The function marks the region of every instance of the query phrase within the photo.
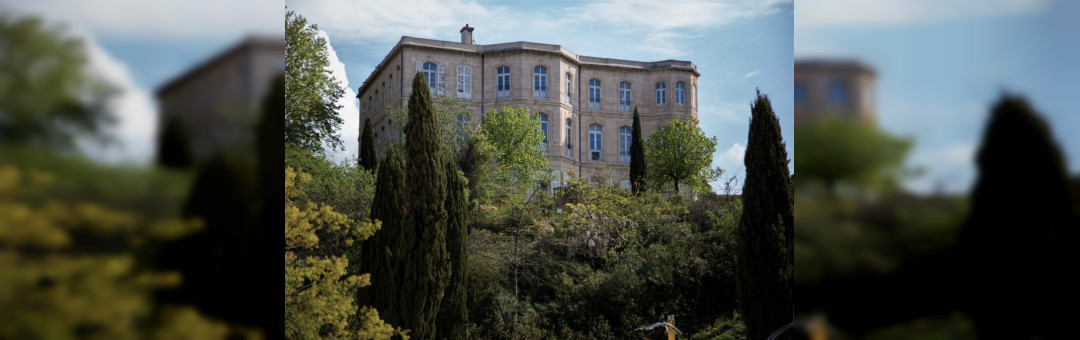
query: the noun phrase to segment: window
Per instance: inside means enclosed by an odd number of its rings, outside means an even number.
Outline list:
[[[842,107],[846,107],[850,105],[850,101],[849,88],[847,82],[840,80],[835,80],[830,82],[828,90],[828,97],[830,105]]]
[[[497,97],[508,97],[510,88],[510,68],[506,66],[502,66],[497,69]]]
[[[547,71],[545,67],[541,66],[535,66],[534,69],[534,98],[547,98]]]
[[[662,82],[656,84],[656,105],[666,105],[666,84]]]
[[[378,105],[378,107],[382,107],[384,105],[380,105],[381,100],[382,102],[382,98],[379,94],[379,91],[377,90],[375,90],[375,99],[379,99],[380,100],[376,101],[376,105]]]
[[[600,81],[592,78],[589,82],[589,101],[590,109],[600,109],[601,107],[600,102],[601,98],[600,85],[601,85]]]
[[[597,124],[593,124],[589,126],[589,137],[590,159],[594,161],[603,161],[602,148],[602,127]]]
[[[806,84],[800,81],[794,82],[794,100],[796,105],[806,104],[808,100],[808,96]]]
[[[422,67],[424,76],[426,79],[429,86],[429,90],[432,94],[436,94],[435,87],[437,83],[437,65],[433,63],[424,63]]]
[[[572,122],[570,119],[566,119],[566,156],[573,158],[572,157],[572,139],[571,128]]]
[[[693,107],[696,107],[697,102],[697,98],[696,93],[697,88],[696,84],[694,84],[692,90],[692,96],[691,100],[692,100]]]
[[[543,144],[542,142],[541,147],[546,153],[548,149],[548,115],[541,113],[539,114],[540,124],[540,128],[543,134]]]
[[[625,112],[631,112],[631,91],[630,93],[631,86],[628,82],[623,82],[619,84],[620,111]]]
[[[566,102],[572,106],[572,76],[569,72],[566,75]]]
[[[457,95],[459,98],[470,99],[472,90],[471,86],[472,84],[472,70],[470,66],[462,65],[457,67]]]
[[[676,84],[675,97],[675,101],[677,105],[685,105],[685,82],[677,82]]]
[[[630,163],[631,158],[630,154],[631,138],[632,131],[630,127],[622,126],[624,127],[620,127],[619,133],[620,161],[623,163]]]

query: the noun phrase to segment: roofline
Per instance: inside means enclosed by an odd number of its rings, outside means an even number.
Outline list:
[[[808,58],[804,59],[795,60],[794,65],[795,69],[802,67],[841,69],[849,69],[870,74],[872,76],[878,75],[875,69],[862,61],[854,59],[842,59],[820,58]]]
[[[692,72],[697,77],[702,76],[697,70],[696,65],[689,61],[675,60],[671,59],[651,62],[646,62],[609,58],[585,56],[579,55],[559,45],[537,43],[522,41],[482,45],[476,44],[465,44],[457,42],[403,36],[399,41],[369,75],[357,90],[357,99],[368,88],[370,83],[391,60],[392,56],[397,55],[404,47],[414,47],[429,48],[468,53],[475,53],[480,55],[513,51],[532,51],[536,52],[558,54],[581,65],[630,68],[648,71],[656,69],[680,69]]]
[[[267,36],[249,36],[234,45],[210,58],[199,62],[195,67],[191,68],[159,87],[154,96],[160,97],[166,93],[171,91],[177,87],[207,70],[221,61],[233,55],[252,48],[272,46],[275,47],[279,46],[284,47],[285,43],[283,38]]]

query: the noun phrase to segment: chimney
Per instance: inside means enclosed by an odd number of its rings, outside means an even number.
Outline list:
[[[472,33],[475,27],[471,27],[467,24],[459,31],[461,34],[461,43],[466,44],[472,44],[475,42],[472,38]]]

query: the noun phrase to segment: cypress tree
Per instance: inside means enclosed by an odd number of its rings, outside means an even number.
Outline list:
[[[1005,95],[993,108],[976,160],[979,173],[973,192],[971,213],[958,239],[959,261],[953,268],[960,269],[958,274],[961,284],[956,290],[966,296],[964,310],[973,320],[979,337],[1016,338],[1030,338],[1037,334],[1042,338],[1075,338],[1074,326],[1080,315],[1073,307],[1080,301],[1075,288],[1079,283],[1068,269],[1074,266],[1078,259],[1074,246],[1078,227],[1075,213],[1070,204],[1064,160],[1048,126],[1022,97]]]
[[[170,117],[163,125],[160,133],[158,137],[157,163],[163,166],[173,168],[182,168],[191,166],[193,162],[193,157],[188,142],[188,133],[179,120],[174,117]]]
[[[385,322],[401,327],[403,319],[398,303],[400,288],[400,262],[411,253],[403,246],[405,232],[403,222],[407,213],[407,203],[403,160],[394,148],[388,148],[377,174],[376,187],[371,210],[371,219],[381,221],[381,229],[361,245],[360,273],[370,273],[371,286],[359,289],[357,301],[358,306],[371,306],[376,308]]]
[[[377,158],[374,145],[374,134],[370,118],[365,118],[365,121],[360,140],[360,144],[359,165],[366,170],[372,170],[376,168],[377,164]]]
[[[792,322],[794,314],[792,290],[794,269],[793,256],[793,207],[790,195],[790,175],[785,145],[782,138],[779,122],[771,107],[768,97],[758,91],[756,101],[750,105],[752,113],[744,162],[746,169],[746,177],[742,194],[743,210],[737,233],[736,273],[739,303],[747,328],[747,338],[752,339],[765,339],[774,331]]]
[[[646,174],[646,168],[644,144],[642,138],[642,134],[639,115],[637,108],[635,107],[634,112],[632,130],[632,139],[630,149],[631,156],[630,167],[630,179],[632,187],[632,192],[636,194],[645,190],[646,186],[645,178]]]
[[[468,189],[465,183],[466,179],[458,171],[453,162],[447,162],[447,197],[445,206],[447,211],[447,251],[450,257],[451,272],[445,296],[441,304],[437,321],[438,339],[466,339],[465,326],[468,320],[467,315],[467,279],[466,270],[468,263],[468,234],[467,230],[468,216]]]
[[[409,118],[405,127],[407,158],[405,174],[409,212],[405,220],[405,246],[409,253],[409,259],[400,264],[404,270],[399,288],[403,295],[398,306],[404,319],[400,326],[411,330],[410,337],[422,340],[433,339],[435,334],[435,318],[450,274],[446,246],[446,170],[437,125],[437,119],[428,85],[422,73],[417,72],[412,85],[413,92],[409,99],[408,110]]]

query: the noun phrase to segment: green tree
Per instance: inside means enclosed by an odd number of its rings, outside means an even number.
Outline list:
[[[835,193],[840,184],[849,184],[869,189],[890,190],[897,188],[897,180],[901,172],[901,166],[911,146],[911,142],[887,134],[868,122],[837,117],[824,117],[815,121],[798,127],[795,136],[796,145],[805,146],[794,156],[795,166],[800,172],[800,188],[803,184],[816,183],[824,184],[830,193]]]
[[[669,184],[679,192],[680,185],[687,185],[694,190],[703,191],[711,191],[708,182],[719,177],[723,171],[718,168],[711,168],[712,157],[716,147],[716,137],[708,138],[699,127],[696,119],[691,118],[687,120],[676,120],[668,123],[651,134],[645,145],[645,151],[646,163],[651,165],[647,169],[650,183],[657,188],[661,188]]]
[[[644,143],[642,139],[642,131],[640,123],[640,119],[637,107],[635,107],[634,112],[632,130],[632,139],[630,149],[631,162],[630,163],[630,181],[632,186],[632,190],[635,194],[644,191],[646,187],[645,179],[647,172]]]
[[[437,328],[440,339],[463,339],[468,338],[465,328],[468,322],[467,294],[468,234],[467,226],[469,219],[467,189],[464,174],[459,171],[454,163],[447,162],[447,199],[445,204],[447,212],[447,241],[446,245],[450,260],[451,273],[446,291],[437,319]]]
[[[342,147],[342,142],[335,132],[343,121],[336,111],[342,107],[336,101],[344,94],[344,90],[327,68],[329,64],[327,43],[326,39],[318,36],[318,27],[314,24],[308,25],[307,19],[290,11],[286,13],[286,37],[286,89],[287,95],[285,105],[285,141],[287,145],[292,145],[320,153],[324,145],[334,148]]]
[[[791,200],[789,162],[781,133],[779,122],[771,107],[768,97],[758,92],[756,101],[751,105],[752,113],[745,156],[746,176],[742,193],[743,209],[737,235],[737,283],[740,308],[747,327],[747,334],[749,339],[764,339],[777,329],[793,321],[794,311],[792,288],[794,275],[793,240],[794,236],[793,205]]]
[[[365,122],[360,140],[360,150],[359,165],[366,170],[374,170],[377,166],[377,159],[374,142],[374,134],[370,118],[365,118]]]
[[[497,111],[493,109],[484,115],[480,131],[484,136],[487,142],[491,143],[495,150],[495,154],[501,169],[496,175],[498,182],[512,194],[521,194],[535,188],[538,181],[547,178],[541,175],[547,171],[547,160],[541,147],[544,139],[543,131],[539,129],[540,125],[539,116],[530,115],[528,108],[520,108],[504,107]]]
[[[361,307],[358,312],[352,296],[356,289],[370,284],[370,275],[349,275],[346,270],[349,261],[343,256],[332,256],[318,255],[320,239],[317,235],[321,229],[344,229],[347,244],[366,239],[379,229],[379,223],[363,223],[356,226],[346,215],[333,211],[332,207],[311,202],[301,204],[294,200],[302,195],[298,185],[312,178],[307,173],[295,173],[291,167],[286,167],[285,175],[285,336],[292,339],[341,338],[386,339],[397,333],[394,328],[379,319],[377,312],[368,307]],[[348,321],[354,312],[359,314],[359,325],[349,326]]]
[[[399,285],[402,266],[400,264],[409,254],[403,245],[405,229],[403,223],[408,212],[403,160],[394,148],[388,148],[379,169],[370,217],[373,221],[381,221],[381,229],[370,239],[362,245],[360,271],[370,273],[373,280],[371,287],[362,289],[358,292],[358,300],[360,305],[372,306],[383,311],[384,319],[393,324],[399,324],[404,318],[399,307],[400,291]]]
[[[456,97],[446,96],[437,96],[432,99],[437,118],[437,126],[438,134],[445,156],[458,159],[466,144],[467,139],[475,133],[479,126],[472,121],[472,115],[467,103]],[[389,118],[391,127],[403,132],[409,120],[408,108],[392,103],[386,105],[386,111]]]
[[[188,142],[188,132],[183,127],[181,122],[173,116],[163,124],[158,137],[157,163],[164,166],[179,168],[190,166],[193,161],[191,151]]]
[[[417,339],[433,339],[435,335],[435,319],[450,274],[446,246],[446,231],[447,215],[445,207],[447,177],[443,152],[440,142],[436,114],[431,97],[427,82],[421,72],[416,73],[412,88],[421,90],[412,92],[409,99],[409,121],[405,127],[407,159],[405,171],[407,199],[409,203],[408,214],[405,219],[405,248],[410,250],[409,260],[401,262],[403,272],[400,288],[407,300],[399,304],[404,321],[401,325],[411,330]]]
[[[34,17],[13,18],[6,14],[0,14],[0,46],[3,46],[4,55],[0,60],[0,143],[43,146],[66,149],[72,147],[76,136],[105,138],[99,134],[102,127],[115,121],[115,117],[107,110],[105,105],[115,91],[114,87],[87,69],[87,54],[83,40],[68,36],[61,28],[45,26],[42,19]]]

